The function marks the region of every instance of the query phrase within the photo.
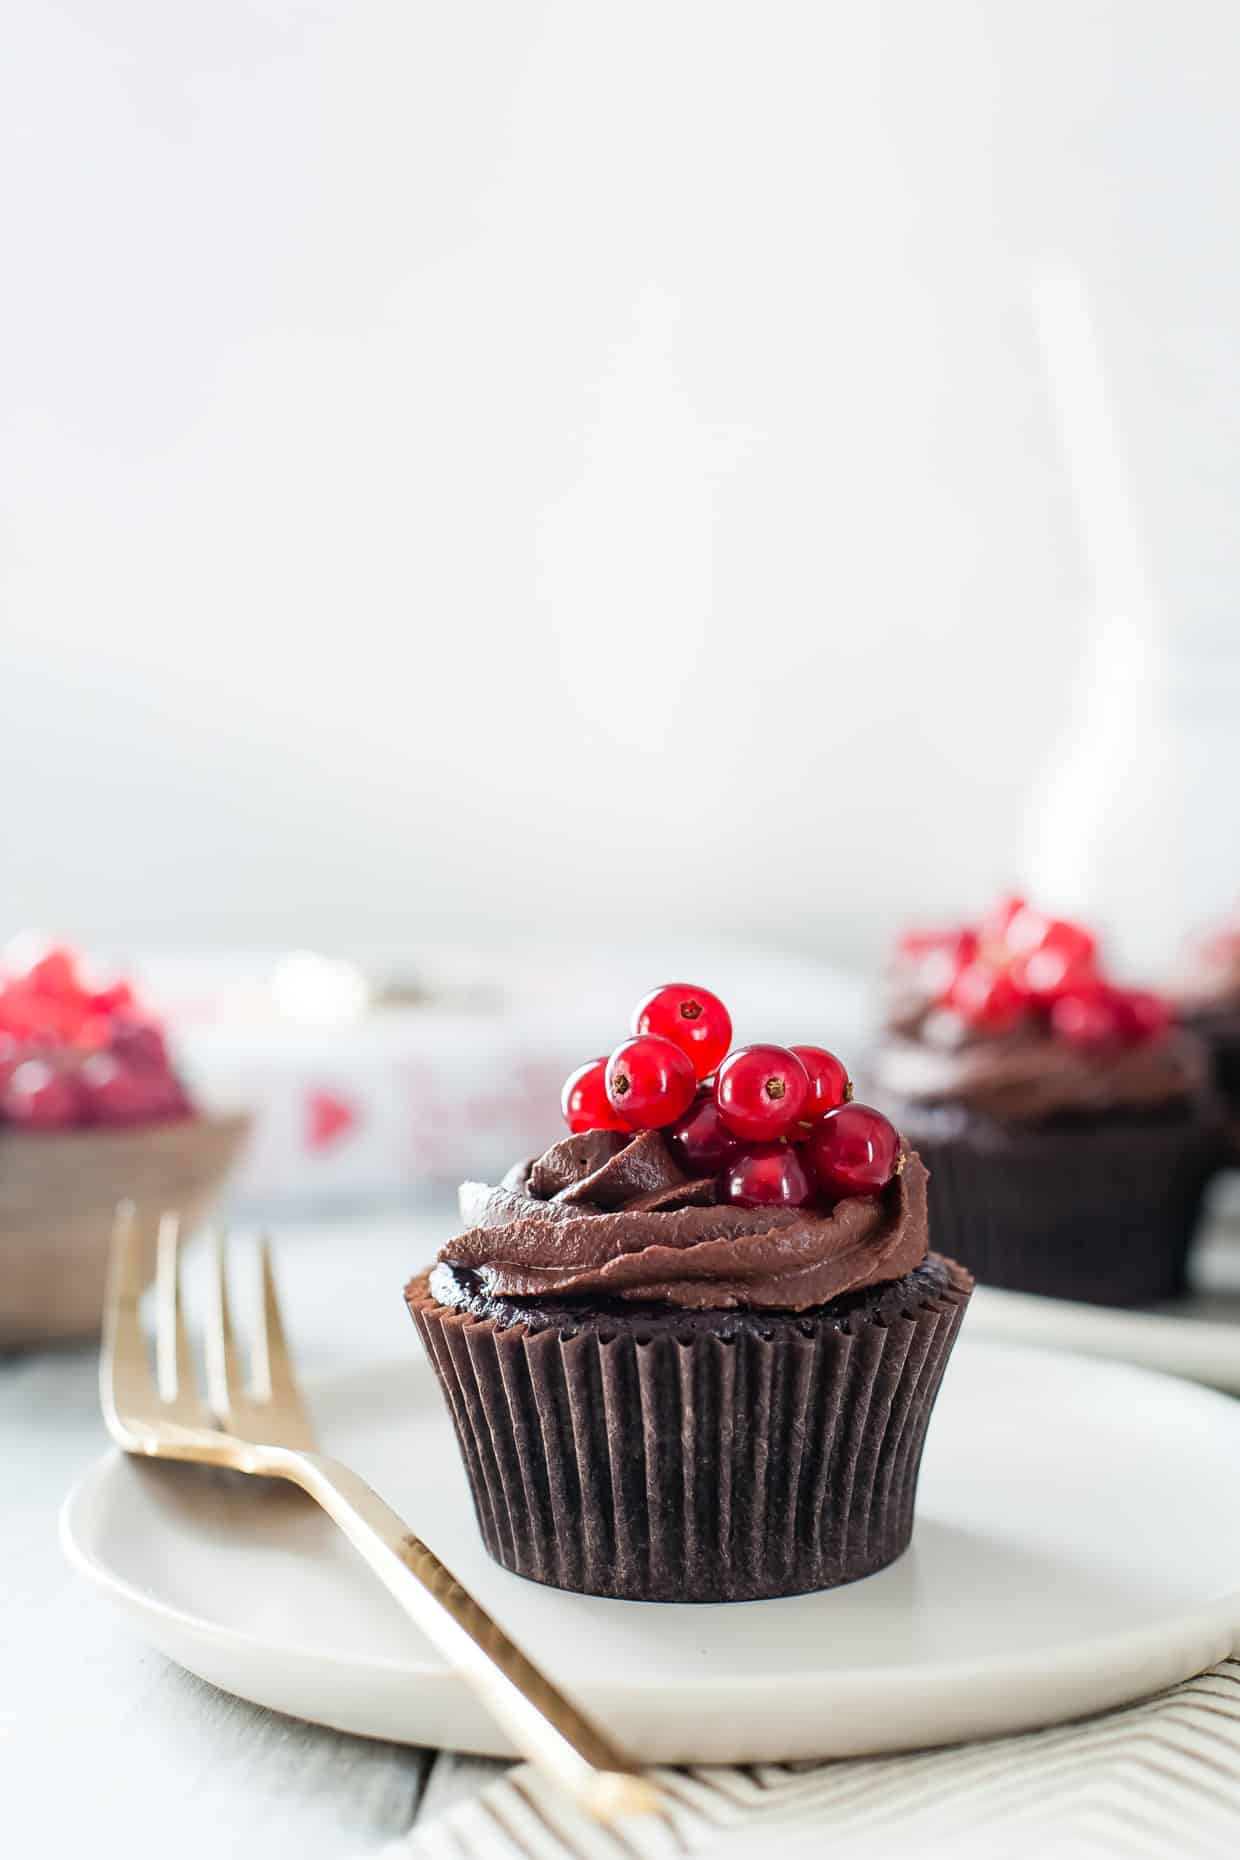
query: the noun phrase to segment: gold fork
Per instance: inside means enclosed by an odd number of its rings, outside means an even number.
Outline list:
[[[226,1240],[218,1235],[205,1325],[206,1401],[198,1396],[180,1289],[180,1225],[176,1213],[165,1213],[159,1225],[156,1279],[156,1374],[152,1380],[139,1306],[145,1287],[133,1207],[121,1206],[113,1233],[101,1363],[101,1397],[105,1421],[114,1440],[128,1453],[210,1464],[291,1481],[319,1503],[452,1668],[472,1686],[521,1754],[566,1788],[589,1813],[606,1820],[627,1814],[658,1812],[661,1800],[652,1782],[563,1696],[381,1498],[349,1468],[319,1452],[286,1344],[268,1243],[261,1243],[261,1281],[248,1387],[243,1382],[229,1304]]]

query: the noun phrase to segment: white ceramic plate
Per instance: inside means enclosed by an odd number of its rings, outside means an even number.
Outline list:
[[[1201,1670],[1240,1643],[1240,1407],[1210,1391],[1117,1365],[970,1338],[966,1331],[949,1370],[927,1444],[914,1545],[898,1563],[868,1580],[821,1595],[738,1605],[675,1606],[613,1602],[555,1592],[503,1573],[484,1556],[439,1392],[418,1358],[321,1383],[310,1391],[325,1444],[372,1480],[504,1624],[574,1696],[648,1762],[772,1761],[913,1747],[1026,1728],[1121,1703]],[[371,1736],[504,1755],[506,1747],[464,1685],[443,1666],[322,1516],[294,1493],[196,1469],[137,1463],[111,1453],[89,1471],[64,1506],[62,1539],[74,1564],[134,1615],[138,1631],[175,1660],[225,1689],[284,1712]]]
[[[971,1305],[970,1320],[976,1334],[1017,1343],[1037,1345],[1115,1359],[1189,1378],[1240,1395],[1240,1300],[1191,1296],[1165,1306],[1132,1312],[979,1287]]]

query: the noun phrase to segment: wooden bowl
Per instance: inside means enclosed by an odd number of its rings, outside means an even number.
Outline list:
[[[242,1115],[196,1118],[132,1128],[86,1128],[62,1132],[30,1133],[6,1129],[0,1133],[0,1349],[87,1336],[99,1330],[111,1230],[117,1203],[128,1198],[137,1206],[137,1231],[148,1250],[152,1275],[158,1219],[163,1209],[177,1209],[188,1228],[201,1219],[220,1189],[249,1131],[250,1118]]]

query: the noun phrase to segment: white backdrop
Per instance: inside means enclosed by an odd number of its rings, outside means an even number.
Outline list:
[[[95,938],[171,944],[681,935],[865,955],[898,916],[966,905],[1019,864],[1026,804],[1079,656],[1087,580],[1030,313],[1030,279],[1049,255],[1080,266],[1094,294],[1154,570],[1169,614],[1234,613],[1239,572],[1237,386],[1240,36],[1231,0],[959,0],[781,4],[294,0],[30,0],[8,23],[0,81],[2,236],[0,914]]]

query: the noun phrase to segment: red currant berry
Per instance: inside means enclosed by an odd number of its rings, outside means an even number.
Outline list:
[[[909,932],[900,940],[899,957],[905,973],[911,972],[912,987],[928,1000],[939,1002],[946,999],[956,974],[975,959],[978,953],[979,943],[976,933],[968,928],[944,932]]]
[[[728,1051],[732,1036],[732,1023],[726,1007],[712,992],[685,984],[668,984],[654,991],[640,1003],[633,1016],[632,1028],[635,1035],[656,1034],[672,1041],[691,1059],[697,1079],[703,1079],[712,1073]]]
[[[1062,994],[1088,989],[1096,979],[1096,941],[1090,933],[1077,926],[1062,920],[1052,920],[1044,926],[1039,941],[1016,959],[1012,971],[1014,982],[1041,1004],[1052,1002]]]
[[[91,1012],[103,1015],[115,1014],[133,1006],[134,998],[131,986],[126,981],[118,981],[106,987],[93,991],[90,996]]]
[[[786,1134],[804,1115],[810,1092],[810,1080],[802,1061],[790,1049],[770,1044],[758,1044],[734,1050],[719,1067],[715,1088],[716,1102],[725,1125],[743,1140],[755,1142],[769,1141]]]
[[[1122,1036],[1125,1040],[1137,1043],[1161,1039],[1169,1032],[1172,1022],[1172,1013],[1169,1003],[1157,994],[1142,990],[1125,990],[1117,994]]]
[[[872,1194],[883,1188],[897,1171],[901,1153],[899,1133],[881,1112],[853,1101],[830,1111],[815,1127],[805,1146],[808,1162],[820,1186],[835,1197]]]
[[[971,932],[961,932],[922,959],[917,971],[917,986],[920,993],[927,999],[941,1005],[948,1003],[955,978],[960,972],[978,959],[979,947],[978,939]]]
[[[43,1004],[23,983],[10,983],[4,989],[0,1001],[0,1024],[8,1034],[20,1040],[32,1040],[40,1033]]]
[[[607,1061],[605,1073],[606,1094],[613,1111],[631,1128],[657,1128],[676,1121],[689,1107],[695,1096],[697,1082],[691,1062],[682,1049],[660,1035],[648,1034],[629,1039],[616,1048]]]
[[[979,928],[981,942],[988,945],[1009,945],[1011,932],[1018,919],[1028,919],[1033,915],[1023,897],[1015,894],[1008,894],[1001,897],[982,917]]]
[[[189,1106],[179,1082],[169,1074],[123,1065],[110,1054],[98,1053],[85,1060],[81,1069],[81,1083],[87,1121],[120,1125],[137,1124],[188,1115]]]
[[[898,941],[897,950],[899,956],[916,964],[934,954],[946,952],[962,962],[971,961],[978,952],[978,934],[968,928],[947,930],[912,929],[905,932]]]
[[[1064,993],[1051,1005],[1049,1023],[1053,1036],[1068,1045],[1085,1050],[1094,1050],[1118,1043],[1124,1036],[1124,1017],[1121,1002],[1115,992],[1101,988]]]
[[[115,1057],[126,1065],[139,1069],[171,1072],[171,1065],[162,1033],[157,1026],[148,1021],[120,1019],[114,1025],[109,1045]]]
[[[17,1065],[0,1090],[0,1115],[14,1124],[30,1129],[49,1129],[66,1127],[78,1121],[81,1109],[81,1099],[76,1081],[72,1074],[58,1069],[39,1059],[27,1059]]]
[[[3,1021],[6,1029],[38,1044],[57,1046],[73,1039],[87,1014],[82,999],[40,992],[24,982],[8,989],[4,1000]]]
[[[799,1058],[809,1078],[810,1090],[802,1116],[804,1120],[813,1120],[852,1098],[852,1088],[848,1073],[842,1062],[827,1050],[816,1046],[798,1045],[788,1049]]]
[[[742,1149],[724,1168],[720,1186],[723,1199],[731,1204],[749,1208],[769,1206],[791,1208],[806,1206],[815,1199],[815,1184],[798,1151],[784,1143],[766,1143]]]
[[[1025,1011],[1026,1002],[1008,970],[977,961],[959,971],[952,984],[948,998],[950,1006],[971,1026],[993,1033],[1005,1032],[1018,1022]]]
[[[52,948],[30,967],[26,978],[29,986],[39,994],[64,999],[76,999],[81,992],[74,959],[70,952],[61,948]]]
[[[561,1110],[570,1131],[576,1134],[592,1130],[626,1130],[631,1128],[618,1117],[607,1098],[605,1083],[607,1060],[605,1056],[583,1064],[570,1074],[562,1090]]]
[[[698,1177],[717,1174],[732,1158],[739,1147],[739,1141],[722,1122],[712,1095],[699,1094],[690,1108],[665,1131],[666,1139],[677,1160],[689,1174]]]
[[[95,1051],[104,1049],[112,1043],[113,1035],[113,1025],[110,1020],[97,1014],[90,1014],[81,1023],[74,1034],[72,1042],[73,1046],[83,1051]]]

